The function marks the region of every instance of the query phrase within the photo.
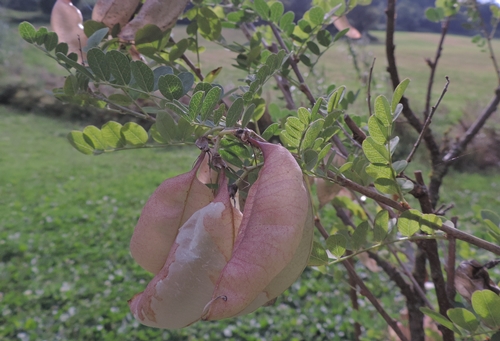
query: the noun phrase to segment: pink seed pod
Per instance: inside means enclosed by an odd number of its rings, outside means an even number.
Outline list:
[[[264,165],[260,171],[258,178],[249,191],[241,225],[235,243],[233,254],[220,276],[211,300],[204,309],[203,320],[216,320],[231,317],[250,312],[269,300],[274,298],[291,285],[305,268],[311,248],[313,227],[313,219],[309,193],[305,185],[301,169],[289,151],[280,145],[260,142],[251,139],[248,141],[261,149],[264,156]]]
[[[162,269],[180,228],[195,212],[209,204],[213,199],[213,193],[207,186],[198,179],[198,169],[205,168],[204,163],[208,163],[208,155],[203,151],[190,172],[165,180],[151,196],[145,205],[134,231],[130,244],[131,254],[138,264],[146,270],[156,275]]]
[[[122,29],[129,21],[136,10],[141,0],[98,0],[95,5],[93,9],[92,16],[92,20],[104,23],[107,27],[112,28],[118,23]]]
[[[124,42],[133,42],[135,39],[135,35],[138,30],[148,24],[153,24],[159,27],[163,32],[174,26],[178,18],[183,12],[189,0],[146,0],[146,1],[137,15],[126,25],[123,28],[118,37]]]
[[[161,270],[148,285],[145,291],[134,296],[129,302],[132,313],[143,324],[154,327],[172,329],[176,329],[186,327],[200,319],[204,308],[211,298],[218,278],[231,256],[238,227],[241,222],[242,216],[240,211],[232,206],[230,197],[227,188],[227,181],[222,171],[218,194],[213,201],[193,214],[181,227],[169,254],[166,262]]]
[[[87,38],[83,30],[83,19],[80,10],[74,6],[70,0],[57,0],[52,10],[50,23],[53,31],[58,35],[59,42],[64,42],[68,44],[68,49],[69,53],[77,53],[79,62],[82,62],[82,53],[85,60],[86,56],[80,50],[87,45]]]

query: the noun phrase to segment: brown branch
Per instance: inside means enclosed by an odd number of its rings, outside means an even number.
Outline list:
[[[191,61],[184,53],[181,57],[181,58],[186,64],[195,74],[199,79],[201,81],[205,80],[204,79],[204,77],[202,73],[201,72],[200,68],[196,67]],[[169,42],[175,43],[174,39],[171,37],[170,36]]]
[[[437,228],[447,234],[447,235],[466,242],[493,253],[500,256],[500,247],[497,245],[486,241],[464,232],[453,227],[451,227],[445,224],[441,224],[443,225]]]
[[[287,109],[292,110],[296,108],[296,106],[292,96],[289,83],[287,79],[275,73],[274,77],[277,83],[278,88],[280,89],[284,96],[285,102],[287,103],[286,106]],[[254,25],[250,23],[249,24],[243,23],[240,27],[248,40],[251,41],[252,37],[252,31],[256,31]],[[262,43],[264,47],[273,53],[278,53],[277,49],[276,44],[268,45],[264,39],[262,39]]]
[[[358,298],[356,287],[356,279],[349,273],[348,272],[349,278],[349,284],[350,288],[349,290],[349,294],[353,310],[359,311],[359,307]],[[354,325],[354,341],[359,341],[362,332],[361,329],[361,325],[359,322],[355,322]],[[352,258],[345,261],[350,263],[351,267],[354,267],[354,262]],[[350,251],[347,252],[350,253]]]
[[[308,86],[305,82],[305,80],[300,71],[297,63],[294,56],[290,56],[289,59],[290,64],[299,82],[299,87],[301,91],[305,94],[312,106],[314,106],[316,100],[312,94],[312,93]],[[281,48],[288,54],[291,54],[283,39],[277,27],[273,23],[269,23],[270,26],[274,35],[278,42]]]
[[[446,265],[447,275],[446,291],[450,302],[454,302],[456,293],[455,284],[455,279],[456,245],[456,239],[452,236],[448,235],[448,252]],[[458,217],[452,217],[451,220],[456,227],[458,222]]]
[[[388,0],[386,12],[387,17],[386,40],[386,55],[388,62],[388,70],[394,90],[399,85],[400,81],[398,73],[395,55],[394,35],[395,29],[395,16],[396,12],[395,10],[396,0]],[[431,161],[433,165],[437,164],[441,162],[440,153],[440,149],[433,136],[430,127],[424,133],[423,138],[430,153],[431,157]],[[400,102],[403,106],[402,112],[405,117],[411,126],[419,133],[423,130],[423,126],[421,122],[410,108],[408,99],[403,96]]]
[[[346,178],[336,175],[333,171],[328,171],[327,173],[329,180],[338,184],[343,187],[350,189],[366,196],[376,201],[376,202],[384,204],[401,212],[407,210],[404,206],[393,200],[383,195],[378,193],[371,189],[358,184]]]
[[[415,340],[425,340],[425,332],[423,326],[424,314],[420,311],[420,307],[424,306],[424,301],[419,299],[414,305],[408,306],[409,317],[409,321],[410,333],[419,337],[415,337]],[[422,290],[425,291],[425,284],[427,273],[426,265],[427,259],[426,254],[419,248],[417,248],[417,255],[415,256],[414,263],[413,271],[412,273],[416,281]],[[423,332],[424,336],[421,336]]]
[[[447,152],[440,163],[433,165],[433,169],[429,187],[429,192],[433,206],[435,206],[439,198],[438,193],[444,177],[447,173],[452,161],[459,157],[465,150],[467,146],[482,128],[486,122],[495,111],[500,103],[500,86],[495,91],[495,96],[488,105],[482,112],[476,120],[459,140]]]
[[[397,334],[401,341],[409,341],[398,326],[395,320],[393,320],[383,308],[380,304],[376,298],[366,286],[359,276],[357,274],[353,266],[349,262],[345,261],[341,263],[345,266],[345,267],[350,275],[354,280],[360,289],[360,293],[366,297],[388,324],[394,331]]]
[[[436,240],[427,240],[420,243],[418,242],[425,252],[428,259],[431,271],[431,277],[434,284],[436,295],[438,301],[439,311],[443,316],[447,316],[447,310],[453,308],[453,306],[448,298],[446,287],[441,267],[441,263],[439,258],[437,242]],[[443,341],[454,341],[455,339],[453,331],[441,325],[438,327],[442,333]]]
[[[424,304],[421,297],[414,294],[414,292],[408,283],[404,279],[401,274],[400,271],[391,264],[378,256],[376,253],[368,252],[369,257],[375,260],[378,266],[380,266],[389,277],[400,289],[407,302],[408,314],[410,333],[413,341],[417,340],[422,341],[425,339],[425,335],[423,323],[424,314],[419,310]]]
[[[426,112],[426,119],[423,127],[411,151],[406,160],[409,163],[412,159],[414,155],[420,144],[420,143],[432,120],[433,116],[442,100],[448,89],[448,87],[450,83],[448,76],[446,76],[446,83],[440,96],[435,106],[433,106],[431,111],[428,115]],[[432,86],[432,84],[429,85]]]
[[[447,310],[453,307],[453,306],[449,300],[441,267],[441,262],[439,256],[437,242],[436,240],[424,240],[426,241],[417,242],[417,246],[424,251],[427,259],[428,259],[431,272],[431,277],[433,281],[439,308],[439,312],[445,317]],[[424,213],[434,213],[433,207],[429,199],[421,171],[416,171],[415,175],[417,182],[424,190],[424,194],[418,198],[421,206],[421,211]],[[453,341],[455,340],[453,331],[443,326],[438,326],[443,336],[443,341]],[[428,115],[428,121],[432,116],[433,115]]]
[[[347,113],[344,116],[344,121],[353,134],[352,137],[357,143],[362,144],[365,139],[366,139],[366,135],[356,124]]]
[[[433,61],[428,60],[428,64],[431,69],[431,73],[429,78],[426,97],[426,101],[424,114],[427,119],[430,111],[430,104],[432,93],[432,89],[434,81],[435,73],[437,69],[437,65],[440,58],[443,47],[445,37],[448,30],[450,17],[446,17],[442,22],[442,27],[440,41],[439,41],[435,57]]]
[[[444,157],[443,160],[444,162],[448,162],[452,161],[462,153],[470,142],[484,125],[489,118],[496,110],[500,102],[500,86],[495,91],[495,96],[489,104],[483,111],[472,125],[466,132],[462,138],[458,141]]]
[[[348,260],[342,262],[349,274],[350,282],[355,283],[360,289],[360,293],[368,299],[383,318],[399,337],[400,337],[401,341],[409,341],[401,331],[397,324],[387,313],[380,304],[376,298],[366,286],[362,280],[357,274],[353,266]],[[315,220],[315,225],[318,230],[324,239],[328,239],[329,235],[322,225],[317,217]]]

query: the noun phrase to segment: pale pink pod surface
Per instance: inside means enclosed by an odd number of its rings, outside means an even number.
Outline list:
[[[118,24],[123,28],[130,20],[132,16],[136,10],[141,0],[98,0],[95,5],[93,9],[92,16],[92,20],[104,23],[104,24],[110,28]]]
[[[311,252],[314,233],[314,215],[312,203],[309,199],[309,208],[305,226],[304,227],[301,241],[292,259],[288,264],[271,282],[254,300],[251,304],[250,304],[242,311],[237,316],[248,314],[276,298],[294,283],[300,276],[307,265]]]
[[[251,141],[262,150],[264,157],[264,165],[260,171],[258,178],[249,191],[244,211],[243,218],[236,241],[232,257],[224,269],[219,279],[211,301],[204,310],[203,320],[216,320],[236,316],[252,303],[289,264],[293,260],[304,234],[304,229],[307,224],[310,198],[303,179],[301,170],[294,158],[286,148],[274,144]],[[296,278],[295,273],[292,277]]]
[[[189,0],[146,0],[146,1],[139,12],[122,30],[119,35],[120,39],[125,42],[133,42],[135,39],[135,35],[138,30],[148,24],[153,24],[159,27],[163,32],[174,26],[178,18],[183,12]]]
[[[213,192],[197,178],[197,173],[202,164],[208,160],[208,155],[202,153],[191,171],[166,180],[155,190],[145,205],[134,231],[130,244],[131,254],[138,264],[146,270],[156,275],[162,269],[180,228],[195,212],[207,205],[213,200]]]
[[[79,62],[82,62],[82,54],[81,50],[87,45],[87,38],[83,30],[83,19],[80,10],[74,6],[70,0],[57,0],[54,5],[51,14],[51,25],[52,29],[58,36],[58,41],[68,43],[69,54],[73,52],[77,54]]]
[[[361,37],[361,33],[355,28],[350,24],[346,16],[342,16],[338,17],[334,16],[332,18],[334,26],[340,31],[345,30],[343,29],[349,28],[349,30],[346,34],[346,36],[352,39],[360,39]]]
[[[242,217],[241,212],[233,207],[227,189],[227,181],[222,178],[219,193],[213,202],[193,214],[180,229],[174,244],[163,268],[148,285],[145,291],[133,297],[129,302],[132,313],[143,324],[154,327],[170,329],[176,329],[185,327],[199,320],[206,305],[210,300],[218,278],[231,256],[235,239]]]

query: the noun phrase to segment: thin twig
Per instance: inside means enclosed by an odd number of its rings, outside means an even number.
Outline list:
[[[456,239],[452,236],[448,234],[448,252],[446,266],[447,276],[446,289],[449,301],[454,303],[456,293],[455,284],[455,273],[456,251]],[[458,217],[452,217],[451,220],[456,227],[458,222]]]
[[[114,103],[106,98],[106,97],[94,94],[95,98],[103,101],[110,105],[112,105],[120,110],[132,115],[138,118],[154,122],[157,120],[155,118],[149,115],[145,115],[141,113],[139,113],[128,108]]]
[[[433,281],[439,308],[439,313],[446,317],[448,309],[454,308],[452,304],[449,300],[446,290],[446,283],[445,283],[441,267],[441,263],[439,257],[438,249],[436,240],[429,240],[421,242],[420,246],[423,248],[429,261],[432,281]],[[442,333],[443,341],[453,341],[455,340],[453,331],[441,325],[438,327]]]
[[[389,249],[396,259],[399,265],[403,272],[411,281],[413,285],[414,291],[419,294],[421,298],[430,309],[434,310],[434,309],[431,303],[426,296],[422,288],[416,280],[415,278],[407,268],[405,264],[401,261],[395,250],[389,245],[388,247]]]
[[[372,116],[373,112],[372,113],[371,96],[371,87],[373,72],[374,67],[376,59],[377,58],[374,58],[371,65],[369,72],[368,84],[367,91],[367,102],[368,106],[369,116]]]
[[[428,64],[431,69],[431,74],[430,74],[427,88],[426,101],[424,115],[426,119],[429,115],[430,109],[430,104],[432,93],[432,89],[434,82],[435,73],[437,69],[437,65],[440,58],[443,47],[445,37],[447,33],[450,19],[451,18],[447,17],[442,21],[442,27],[440,41],[439,41],[435,57],[433,61],[427,60]]]
[[[386,12],[387,17],[386,40],[386,55],[388,63],[387,70],[390,76],[393,88],[396,89],[400,82],[395,56],[394,33],[395,32],[396,0],[388,0]],[[432,165],[438,164],[442,161],[440,149],[434,138],[430,128],[428,128],[424,134],[423,138],[430,153]],[[400,102],[403,106],[402,113],[412,127],[419,133],[422,132],[423,124],[411,109],[407,98],[403,96]]]
[[[417,140],[414,145],[413,148],[408,156],[406,160],[409,163],[412,159],[422,139],[432,120],[433,116],[447,91],[450,83],[448,76],[446,76],[446,83],[440,96],[435,106],[433,106],[431,112],[427,115],[426,120],[419,135]]]
[[[497,245],[486,241],[464,232],[453,227],[451,227],[445,224],[440,225],[442,226],[436,227],[440,230],[446,233],[447,235],[466,242],[493,253],[500,256],[500,247]]]
[[[349,258],[342,262],[347,270],[351,280],[360,288],[360,293],[368,299],[383,318],[399,337],[400,337],[401,341],[409,341],[399,328],[397,324],[388,314],[380,304],[376,298],[366,286],[361,278],[357,274],[353,266],[349,261]],[[315,225],[318,230],[325,240],[328,239],[329,235],[322,225],[317,217],[315,220]]]
[[[352,137],[358,144],[362,144],[365,139],[366,139],[366,135],[356,124],[347,113],[344,116],[344,121],[353,134]]]
[[[299,69],[296,61],[293,56],[290,56],[289,59],[290,64],[300,84],[299,88],[306,96],[311,104],[311,105],[315,105],[316,100],[312,94],[311,90],[305,82],[305,80],[301,73]],[[278,42],[281,48],[288,54],[291,54],[283,39],[277,27],[272,23],[270,23],[270,26],[274,35]]]
[[[337,183],[341,186],[350,189],[366,196],[378,202],[386,205],[397,210],[402,212],[408,209],[404,207],[404,206],[397,202],[383,195],[378,193],[373,190],[358,184],[346,178],[337,175],[331,171],[326,172],[328,176],[327,180]]]
[[[496,111],[498,106],[500,102],[500,86],[495,91],[495,96],[488,106],[486,107],[473,124],[466,132],[462,137],[450,150],[443,158],[443,161],[446,163],[452,161],[461,154],[469,143],[475,136],[484,125],[491,115]]]
[[[187,65],[196,75],[202,82],[204,79],[204,77],[202,73],[201,72],[200,68],[196,67],[191,61],[184,53],[181,57],[181,58]],[[169,42],[174,43],[175,45],[175,40],[171,37],[169,38]]]
[[[292,110],[296,108],[290,88],[290,84],[289,84],[287,79],[276,73],[275,72],[274,77],[278,87],[283,94],[286,104],[286,109]],[[252,31],[255,31],[255,26],[251,23],[244,23],[239,26],[248,40],[251,41],[252,37]],[[272,45],[268,45],[262,37],[261,41],[264,47],[273,53],[277,53],[278,49],[274,43]]]
[[[360,293],[366,297],[384,319],[393,330],[397,334],[401,341],[409,341],[398,326],[395,320],[393,320],[383,308],[380,304],[376,298],[366,286],[359,276],[357,274],[353,266],[348,262],[343,262],[343,264],[356,283],[360,289]]]
[[[490,55],[490,59],[492,60],[493,65],[496,72],[499,86],[500,86],[500,69],[497,62],[491,41],[492,40],[495,28],[494,29],[491,35],[487,33],[486,25],[480,11],[479,10],[478,6],[477,1],[474,1],[474,6],[480,20],[482,32],[484,36],[484,37],[487,41],[487,43]]]

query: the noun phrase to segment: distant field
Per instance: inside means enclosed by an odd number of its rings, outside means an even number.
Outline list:
[[[488,54],[472,43],[470,37],[456,36],[449,35],[446,39],[435,80],[432,104],[436,101],[445,83],[445,75],[449,76],[451,81],[449,90],[435,117],[435,123],[438,131],[444,132],[448,125],[457,122],[466,111],[472,117],[490,100],[497,84],[497,79]],[[419,113],[423,111],[428,79],[430,70],[426,63],[425,58],[434,58],[440,35],[425,33],[397,32],[395,36],[397,62],[399,66],[400,79],[408,78],[412,81],[407,91],[407,95],[415,112]],[[308,74],[306,69],[302,68],[314,93],[321,96],[329,85],[347,85],[349,89],[354,91],[361,89],[360,97],[353,111],[360,113],[367,110],[363,100],[366,95],[365,88],[358,78],[346,43],[340,41],[323,56],[323,60],[317,65],[313,73]],[[0,33],[0,42],[10,48],[0,53],[0,75],[2,75],[1,64],[9,65],[3,76],[8,77],[10,73],[20,74],[25,81],[41,81],[35,77],[29,77],[37,74],[53,73],[64,76],[64,71],[36,49],[21,41],[17,34],[17,28],[12,27]],[[376,85],[372,90],[374,98],[377,94],[391,95],[391,89],[386,68],[384,32],[372,32],[381,42],[367,45],[352,43],[361,70],[365,79],[373,57],[377,59],[373,75]],[[202,62],[201,67],[204,74],[218,67],[223,68],[217,80],[228,89],[243,84],[239,80],[245,73],[232,67],[236,55],[219,45],[201,40],[201,44],[207,48],[201,55]],[[244,35],[238,30],[224,30],[223,35],[228,43],[235,42],[246,43]],[[264,95],[264,99],[275,101],[280,94],[272,90],[272,81]],[[185,27],[179,26],[174,31],[174,38],[178,40],[186,36]],[[500,54],[500,40],[493,41],[495,51]],[[188,53],[189,57],[196,63],[196,55]],[[304,99],[299,96],[299,101]]]

